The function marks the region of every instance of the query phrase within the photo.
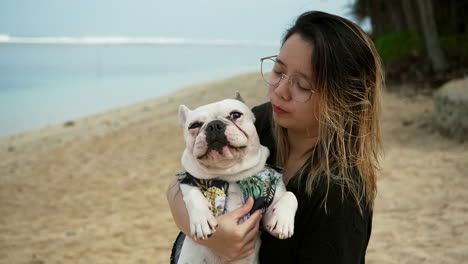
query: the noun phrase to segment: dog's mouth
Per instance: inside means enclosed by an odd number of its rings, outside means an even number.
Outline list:
[[[197,159],[203,159],[207,158],[211,156],[214,158],[226,158],[233,157],[247,147],[248,146],[233,146],[229,144],[222,144],[218,142],[213,142],[213,143],[209,145],[205,153],[197,157]]]

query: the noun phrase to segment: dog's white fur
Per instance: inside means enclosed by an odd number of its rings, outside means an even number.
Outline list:
[[[233,211],[243,205],[240,187],[234,182],[254,175],[263,169],[269,153],[268,149],[261,145],[254,124],[255,117],[251,111],[243,102],[233,99],[227,99],[191,110],[183,105],[179,106],[179,119],[184,129],[184,135],[186,143],[186,148],[181,159],[184,168],[195,177],[201,179],[219,179],[229,182],[227,212]],[[292,237],[294,228],[294,218],[297,207],[297,199],[291,192],[287,192],[284,183],[280,180],[277,187],[273,202],[270,206],[263,218],[262,223],[269,232],[282,239]],[[190,233],[196,239],[206,239],[216,230],[217,222],[211,211],[211,205],[197,187],[181,184],[181,189],[190,219]],[[178,263],[182,264],[189,263],[224,263],[222,259],[207,248],[187,237],[184,242]],[[222,153],[212,150],[207,152],[208,148],[205,131],[207,124],[214,120],[219,120],[226,124],[225,134],[230,146],[223,146]],[[234,263],[258,263],[258,250],[260,246],[260,238],[257,239],[255,254]],[[233,111],[241,113],[240,117],[235,119],[232,115]],[[194,122],[199,123],[200,127],[188,129]]]

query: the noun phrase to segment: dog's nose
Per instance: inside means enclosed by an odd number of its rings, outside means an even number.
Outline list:
[[[226,128],[226,124],[219,120],[214,120],[207,124],[206,131],[213,132],[224,132]]]

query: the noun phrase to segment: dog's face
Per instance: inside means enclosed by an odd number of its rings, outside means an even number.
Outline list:
[[[186,145],[185,155],[191,156],[186,158],[190,158],[196,164],[205,168],[221,169],[230,167],[239,162],[250,152],[258,150],[260,146],[259,141],[254,123],[255,118],[250,109],[241,101],[234,99],[226,99],[191,110],[182,104],[179,108],[179,119],[184,129],[184,134]]]

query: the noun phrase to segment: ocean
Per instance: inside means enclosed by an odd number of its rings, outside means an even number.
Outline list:
[[[67,43],[62,43],[53,42],[17,43],[4,42],[0,44],[0,137],[64,122],[168,94],[190,85],[227,77],[240,73],[260,70],[260,58],[278,53],[278,47],[273,44],[240,42],[179,42],[175,41],[142,43],[115,42]]]

